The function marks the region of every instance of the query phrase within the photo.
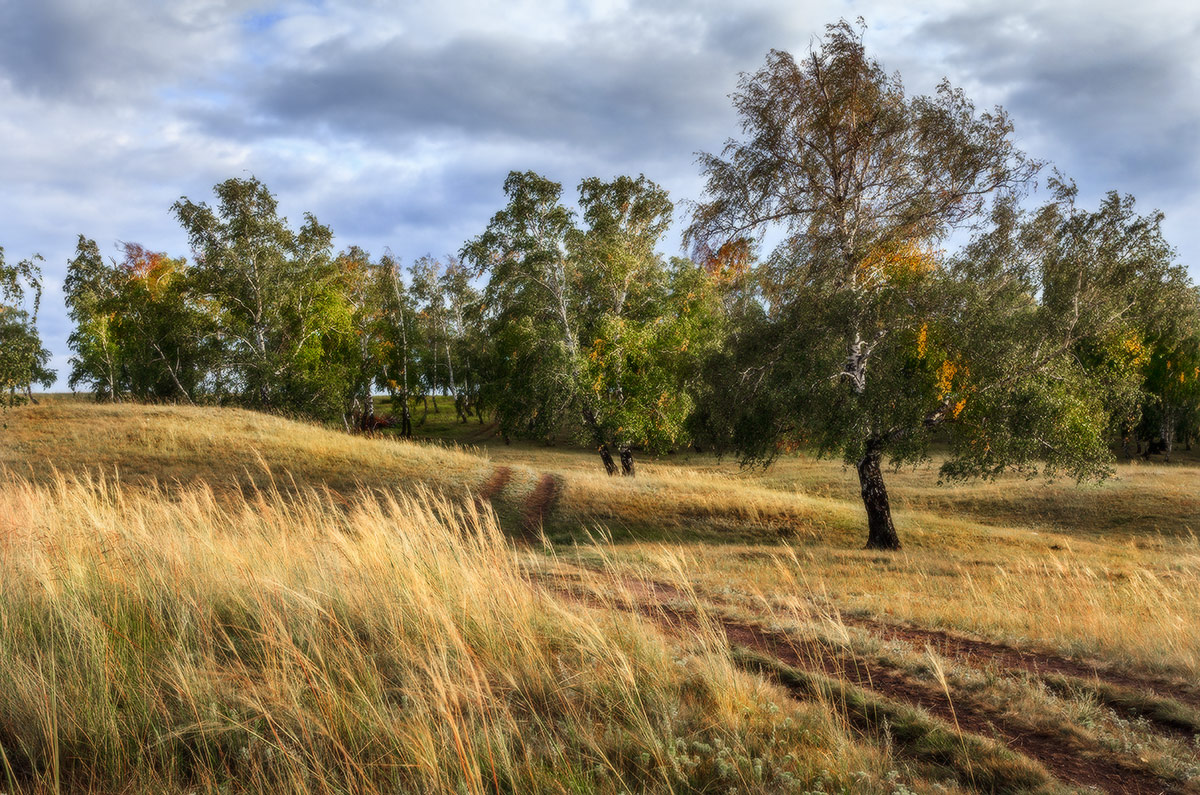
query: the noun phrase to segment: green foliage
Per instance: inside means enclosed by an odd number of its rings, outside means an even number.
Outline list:
[[[38,384],[49,387],[55,379],[55,373],[48,368],[50,355],[43,345],[35,327],[42,294],[41,273],[36,262],[42,260],[39,255],[9,266],[4,260],[4,250],[0,246],[0,405],[8,407],[24,401],[30,394],[31,385]]]
[[[844,22],[829,26],[826,39],[800,64],[785,53],[772,52],[762,70],[744,77],[734,98],[747,138],[728,143],[723,157],[703,156],[708,195],[696,210],[686,237],[710,259],[732,244],[781,227],[785,237],[759,269],[765,301],[745,314],[724,352],[709,364],[711,402],[697,419],[719,447],[736,449],[746,460],[766,462],[794,442],[858,465],[871,531],[869,546],[898,547],[878,463],[884,454],[897,466],[925,460],[933,432],[944,428],[953,453],[942,468],[943,477],[994,476],[1008,469],[1085,478],[1107,473],[1110,413],[1137,393],[1137,370],[1114,349],[1177,304],[1178,286],[1186,281],[1161,235],[1159,215],[1137,216],[1131,198],[1110,194],[1095,213],[1076,209],[1074,186],[1053,179],[1054,199],[1034,213],[1021,213],[1016,197],[1039,167],[1013,147],[1009,122],[1002,110],[978,115],[962,92],[943,83],[935,97],[905,98],[901,82],[865,55],[861,35]],[[950,229],[978,217],[989,194],[996,198],[989,226],[958,256],[948,257],[935,245]]]
[[[254,177],[247,179],[230,179],[216,186],[217,208],[182,197],[172,208],[188,235],[197,259],[192,271],[197,295],[212,310],[221,344],[220,380],[245,404],[300,413],[329,419],[341,414],[352,371],[338,355],[348,345],[354,311],[342,286],[342,277],[331,253],[332,232],[309,214],[295,232],[277,213],[277,199]]]
[[[69,262],[65,288],[68,308],[77,327],[68,341],[75,352],[68,384],[73,388],[87,383],[98,400],[130,398],[145,401],[193,402],[215,388],[208,375],[217,355],[213,315],[195,293],[191,271],[185,260],[150,251],[137,244],[125,243],[123,260],[105,264],[95,242],[80,236],[75,257]]]
[[[485,389],[504,432],[550,439],[565,428],[598,447],[612,473],[611,448],[629,456],[625,471],[632,474],[632,446],[659,451],[687,442],[686,421],[693,405],[685,387],[695,372],[694,361],[713,339],[718,302],[706,274],[685,260],[666,263],[655,250],[670,223],[672,206],[665,191],[644,177],[619,177],[610,182],[587,178],[579,185],[582,228],[561,201],[561,186],[536,174],[512,172],[504,185],[509,205],[494,216],[486,231],[465,246],[461,255],[478,273],[490,276],[484,300],[493,348],[495,378]]]
[[[122,389],[119,383],[120,353],[113,332],[113,316],[116,310],[118,291],[115,268],[106,266],[95,241],[79,235],[75,257],[69,262],[63,288],[69,315],[76,325],[67,342],[75,353],[70,360],[72,367],[68,380],[69,387],[74,390],[81,385],[88,386],[97,400],[118,399]]]

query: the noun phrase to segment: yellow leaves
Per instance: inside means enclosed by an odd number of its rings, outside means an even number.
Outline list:
[[[603,354],[604,340],[601,338],[595,338],[592,349],[588,356],[590,361],[596,361]]]
[[[928,328],[928,324],[922,324],[921,328],[918,334],[917,343],[917,355],[919,359],[924,359],[926,355],[927,350]]]
[[[915,240],[891,243],[875,247],[858,264],[858,280],[864,284],[885,284],[901,278],[918,276],[932,272],[937,266],[937,252]]]
[[[949,395],[953,387],[953,380],[959,369],[957,364],[949,360],[944,360],[938,371],[937,378],[937,388],[939,397],[943,399]]]
[[[1134,332],[1120,342],[1123,350],[1130,359],[1130,364],[1135,367],[1143,367],[1149,360],[1150,354],[1145,345],[1138,332]]]
[[[936,385],[939,400],[947,401],[956,393],[970,392],[975,389],[967,385],[970,374],[969,367],[957,363],[948,359],[943,361],[938,371]],[[957,418],[963,410],[968,398],[964,395],[950,405],[949,411],[952,418]]]

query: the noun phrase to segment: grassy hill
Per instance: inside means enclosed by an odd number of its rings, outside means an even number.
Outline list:
[[[360,437],[242,410],[93,404],[58,397],[8,413],[0,444],[5,481],[0,497],[0,778],[10,789],[115,791],[550,792],[1045,791],[1092,787],[1111,792],[1196,791],[1200,769],[1200,513],[1195,462],[1119,464],[1115,478],[1095,487],[1008,480],[940,488],[931,469],[895,473],[890,479],[904,551],[886,555],[861,550],[863,517],[852,470],[799,455],[759,472],[693,453],[640,463],[637,479],[607,478],[588,451],[501,442],[478,425],[458,426],[443,411],[417,430],[441,439],[435,444]]]

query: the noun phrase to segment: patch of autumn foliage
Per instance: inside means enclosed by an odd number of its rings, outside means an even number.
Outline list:
[[[857,276],[860,284],[871,286],[877,286],[929,273],[937,267],[937,251],[916,240],[888,243],[874,247],[859,263]]]
[[[124,243],[125,257],[120,266],[131,280],[143,282],[152,298],[157,299],[169,283],[172,277],[184,264],[184,260],[171,258],[164,253],[150,251],[136,243]]]
[[[754,255],[751,240],[744,238],[739,238],[725,243],[715,251],[711,251],[701,258],[703,266],[710,276],[719,283],[729,283],[735,281],[748,272]]]

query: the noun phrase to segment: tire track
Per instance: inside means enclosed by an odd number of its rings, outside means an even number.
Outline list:
[[[487,481],[480,487],[475,496],[476,509],[481,509],[486,502],[490,502],[501,493],[511,480],[513,473],[511,468],[507,466],[497,466]]]
[[[545,517],[553,508],[563,489],[564,481],[562,476],[548,473],[542,475],[534,489],[526,499],[521,509],[521,526],[526,534],[535,535],[540,531]]]
[[[1019,670],[1047,680],[1050,674],[1078,680],[1082,683],[1098,682],[1128,694],[1131,700],[1137,694],[1150,694],[1159,699],[1173,701],[1195,710],[1200,710],[1200,690],[1183,682],[1170,680],[1164,677],[1138,676],[1055,654],[1024,649],[992,641],[977,640],[946,631],[899,625],[868,617],[839,614],[836,620],[847,626],[858,628],[885,640],[902,642],[919,649],[929,647],[943,657],[977,669],[992,665],[1010,671]],[[660,582],[630,578],[622,581],[624,586],[649,598],[690,599],[689,595],[674,586]],[[1193,721],[1169,719],[1146,711],[1142,716],[1169,733],[1189,738],[1198,732]]]
[[[1072,736],[1017,724],[993,708],[961,694],[952,704],[944,691],[912,680],[895,670],[834,649],[823,643],[798,641],[785,633],[714,615],[706,615],[733,648],[747,648],[793,668],[832,677],[891,700],[923,709],[959,731],[994,739],[1044,766],[1056,778],[1077,786],[1097,788],[1105,792],[1138,795],[1158,795],[1162,793],[1197,793],[1200,789],[1160,778],[1148,769],[1114,756],[1081,735]],[[640,601],[627,605],[594,599],[553,580],[545,583],[554,592],[598,607],[623,609],[638,613],[674,636],[691,636],[704,625],[698,614],[669,606],[666,602],[690,597],[676,587],[638,580],[622,583]]]

